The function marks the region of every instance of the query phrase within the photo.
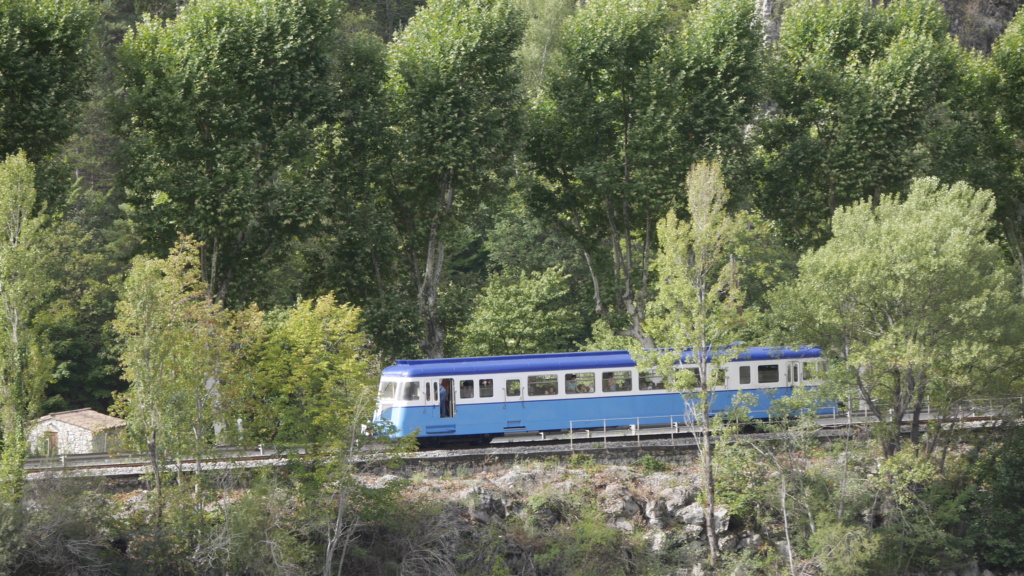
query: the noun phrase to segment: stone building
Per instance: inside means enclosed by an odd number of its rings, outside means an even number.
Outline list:
[[[33,454],[46,455],[74,454],[108,452],[115,442],[117,436],[126,424],[122,419],[106,415],[90,409],[80,409],[49,414],[32,422],[28,434],[28,441]]]

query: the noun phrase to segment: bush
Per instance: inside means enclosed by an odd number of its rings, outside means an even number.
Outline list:
[[[634,466],[640,469],[643,473],[648,474],[671,471],[671,465],[665,462],[660,460],[649,454],[644,454],[641,458],[637,460]]]
[[[1024,567],[1024,519],[1024,509],[1021,505],[1024,500],[1024,429],[1015,428],[1005,433],[1002,445],[981,461],[977,478],[980,489],[973,507],[974,517],[967,532],[975,543],[976,551],[985,567],[1010,570]]]

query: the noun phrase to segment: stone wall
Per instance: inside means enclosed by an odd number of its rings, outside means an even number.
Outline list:
[[[106,452],[112,439],[107,432],[94,433],[81,427],[54,420],[38,425],[29,431],[28,440],[31,451],[36,454],[47,455],[48,451],[51,455],[68,454],[78,454]],[[55,442],[57,451],[48,450]]]

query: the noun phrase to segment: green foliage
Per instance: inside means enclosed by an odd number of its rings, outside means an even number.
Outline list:
[[[1024,431],[1013,425],[1003,433],[1001,445],[983,458],[976,470],[979,489],[974,505],[971,510],[974,514],[968,532],[984,565],[995,568],[1012,569],[1024,565],[1024,553],[1018,543],[1024,540],[1024,513],[1019,504],[1024,496]]]
[[[1024,133],[1024,73],[1024,10],[1020,10],[992,48],[992,60],[998,70],[999,80],[997,95],[1001,100],[1001,107],[1004,112],[1002,120],[1021,133]]]
[[[884,543],[883,536],[876,532],[871,532],[866,526],[854,526],[829,522],[819,526],[811,535],[808,542],[809,552],[826,573],[841,576],[858,576],[872,574],[871,561],[876,557]]]
[[[696,388],[706,392],[718,384],[720,367],[731,358],[720,350],[735,340],[743,320],[741,314],[744,296],[739,280],[741,272],[732,252],[737,240],[735,220],[726,213],[728,193],[724,186],[720,164],[701,162],[692,169],[687,179],[688,207],[692,221],[679,221],[673,211],[658,223],[658,235],[661,246],[654,265],[659,274],[658,295],[651,307],[651,315],[646,326],[656,343],[663,348],[681,350],[692,347],[693,363],[699,366],[695,381],[689,371],[677,371],[674,366],[679,359],[670,354],[654,354],[647,362],[656,363],[667,382],[677,382],[681,389]]]
[[[552,268],[539,273],[521,273],[518,279],[495,274],[474,305],[471,318],[460,334],[460,350],[463,355],[474,356],[561,352],[575,350],[575,341],[585,329],[581,313],[573,304],[566,275],[558,268]]]
[[[118,398],[117,411],[127,419],[127,440],[147,449],[156,474],[156,466],[166,458],[188,454],[199,457],[212,448],[214,427],[217,418],[218,386],[230,373],[231,362],[230,315],[207,295],[207,286],[200,277],[199,246],[189,238],[183,238],[166,260],[136,257],[124,285],[114,324],[121,345],[120,356],[125,378],[130,384],[127,394]]]
[[[204,245],[203,270],[219,300],[224,300],[233,282],[240,302],[247,300],[246,290],[268,255],[287,238],[307,234],[330,199],[315,186],[310,174],[310,151],[316,127],[336,121],[348,95],[333,82],[339,65],[362,62],[359,50],[341,51],[339,47],[351,48],[352,44],[338,41],[340,11],[334,0],[202,0],[188,3],[172,22],[147,17],[125,41],[119,53],[124,102],[119,108],[124,156],[119,178],[129,194],[130,217],[145,240],[160,251],[174,242],[178,233],[194,234]]]
[[[560,40],[565,21],[574,11],[575,3],[568,0],[519,0],[528,18],[528,23],[524,36],[523,44],[517,53],[522,64],[523,84],[527,92],[532,94],[540,90],[553,68],[557,67],[560,54]]]
[[[754,149],[746,169],[732,179],[770,218],[787,224],[798,246],[819,245],[828,238],[828,217],[841,206],[860,199],[894,193],[905,187],[920,165],[919,143],[957,88],[963,69],[962,51],[947,34],[947,19],[940,4],[931,0],[905,0],[875,7],[861,0],[806,0],[793,3],[785,13],[778,44],[766,73],[768,98],[774,105],[772,113],[760,119],[753,134]]]
[[[223,522],[209,531],[212,542],[219,540],[227,544],[222,550],[217,550],[216,563],[211,562],[212,566],[219,566],[231,572],[258,575],[301,574],[311,565],[314,553],[310,542],[303,540],[300,532],[295,525],[294,495],[287,484],[283,483],[272,474],[259,474],[242,494],[240,499],[223,508]]]
[[[75,219],[53,219],[39,236],[37,261],[43,275],[49,279],[41,304],[33,320],[33,326],[48,340],[56,364],[53,374],[53,381],[46,389],[46,408],[51,411],[90,406],[103,412],[112,401],[111,392],[123,390],[124,382],[119,378],[114,336],[110,327],[117,298],[117,282],[111,279],[124,268],[107,242],[114,234],[109,230],[100,230]]]
[[[670,464],[655,457],[650,454],[644,454],[641,458],[634,463],[634,466],[640,469],[645,474],[651,474],[670,471],[672,467]]]
[[[613,0],[587,3],[567,21],[562,38],[562,56],[531,113],[529,156],[543,180],[533,187],[530,200],[533,211],[579,242],[591,273],[596,312],[626,326],[619,331],[648,347],[653,344],[643,327],[652,293],[650,263],[656,247],[654,224],[679,198],[680,183],[701,146],[729,139],[724,132],[735,133],[736,122],[749,112],[750,87],[759,47],[749,2],[706,2],[690,13],[677,42],[669,34],[667,7],[658,1],[630,2]]]
[[[45,384],[52,379],[53,360],[46,343],[32,327],[31,321],[46,291],[47,279],[38,264],[39,257],[38,234],[43,218],[32,216],[36,193],[34,181],[35,169],[23,153],[6,157],[0,167],[0,429],[3,437],[2,460],[0,464],[0,504],[19,503],[25,475],[23,467],[27,449],[24,427],[39,409]]]
[[[19,0],[3,0],[0,4],[0,156],[5,157],[23,149],[33,161],[38,161],[54,151],[68,136],[74,124],[78,104],[84,99],[91,74],[92,48],[92,28],[97,18],[97,10],[89,0],[41,0],[30,2]]]
[[[913,504],[918,492],[934,478],[937,472],[937,467],[930,460],[921,458],[912,451],[902,451],[881,463],[878,475],[874,479],[876,489],[886,491],[897,506],[907,507]]]
[[[617,556],[623,545],[622,534],[615,528],[607,525],[601,512],[594,507],[587,507],[570,523],[557,532],[545,551],[535,556],[535,560],[540,568],[551,574],[580,575],[595,574],[605,575],[626,574],[629,567],[621,556]]]
[[[592,454],[574,453],[569,460],[569,466],[573,468],[578,468],[588,470],[593,470],[597,466],[594,458]]]
[[[833,221],[834,237],[825,246],[801,258],[799,279],[778,291],[771,300],[775,313],[800,341],[821,344],[827,355],[840,360],[830,371],[847,369],[859,395],[882,422],[894,422],[920,410],[925,396],[930,398],[933,409],[944,409],[960,399],[999,385],[1001,359],[1011,352],[1021,311],[1016,295],[1016,287],[1000,246],[988,239],[994,207],[992,195],[961,183],[944,187],[932,179],[915,180],[905,203],[892,196],[883,196],[877,206],[865,201],[838,211]],[[899,448],[899,436],[886,435],[883,443],[889,455]],[[978,370],[994,370],[981,379],[972,376]]]
[[[765,506],[766,502],[774,502],[772,491],[777,485],[772,476],[775,472],[771,461],[749,446],[740,443],[721,446],[716,450],[716,499],[733,515],[740,518],[756,518],[760,507]]]
[[[367,340],[359,329],[359,309],[347,304],[336,304],[332,293],[314,300],[300,300],[291,308],[270,314],[265,325],[254,329],[265,334],[263,342],[256,341],[249,357],[254,371],[249,380],[243,379],[231,393],[232,412],[242,419],[245,441],[249,444],[272,441],[309,447],[321,446],[326,448],[339,441],[346,442],[357,428],[371,416],[376,381],[365,355]],[[264,321],[258,314],[251,317],[258,324]]]
[[[0,511],[0,569],[9,574],[62,574],[75,575],[94,574],[110,567],[116,555],[110,544],[113,508],[94,479],[74,478],[45,478],[25,486],[25,502],[4,505]]]
[[[607,316],[609,303],[621,306],[627,323],[634,324],[632,337],[642,337],[637,325],[644,317],[648,286],[646,253],[652,248],[644,242],[652,237],[653,219],[644,220],[649,211],[634,181],[635,121],[651,99],[651,88],[646,73],[664,36],[664,7],[657,1],[631,2],[611,1],[588,2],[566,22],[561,38],[561,61],[550,73],[540,97],[531,110],[527,154],[543,179],[533,186],[528,200],[534,213],[576,240],[583,250],[594,284],[594,303],[598,313]],[[618,300],[636,296],[639,309],[626,313],[628,306]],[[635,249],[637,269],[631,258]]]
[[[992,167],[988,172],[999,180],[984,183],[999,194],[1000,215],[1005,223],[1004,230],[1008,243],[1024,279],[1024,165],[1021,152],[1024,148],[1024,98],[1021,94],[1024,71],[1024,11],[1020,10],[993,47],[990,62],[978,63],[975,86],[979,87],[972,95],[984,102],[994,101],[990,115],[984,117],[992,128],[983,132],[986,137],[982,143],[1001,164]]]
[[[544,572],[553,576],[594,574],[599,575],[622,575],[632,573],[637,559],[630,552],[631,544],[618,529],[608,525],[592,494],[585,490],[570,494],[557,494],[546,491],[535,492],[530,495],[522,512],[509,526],[510,532],[507,537],[531,556],[532,562]]]
[[[427,357],[442,357],[446,332],[441,288],[447,267],[446,247],[457,237],[459,219],[469,219],[485,199],[501,190],[520,136],[522,110],[516,54],[525,26],[522,13],[506,0],[440,0],[419,11],[388,49],[389,77],[386,88],[391,124],[389,130],[391,152],[386,190],[395,228],[410,267],[408,277],[416,287],[416,302],[423,329],[420,348]]]

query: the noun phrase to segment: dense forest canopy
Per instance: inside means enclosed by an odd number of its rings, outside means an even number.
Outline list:
[[[927,176],[993,191],[996,206],[991,231],[1024,278],[1021,83],[1020,16],[984,52],[968,49],[992,30],[967,26],[961,9],[923,0],[888,3],[797,1],[780,6],[747,2],[467,1],[378,3],[331,0],[206,0],[177,3],[3,2],[0,128],[5,156],[24,151],[35,170],[39,303],[20,320],[56,362],[45,396],[49,407],[107,406],[112,391],[124,389],[111,323],[120,283],[134,255],[164,257],[183,233],[198,241],[200,275],[209,297],[231,310],[253,305],[269,310],[330,293],[359,307],[371,348],[383,358],[566,350],[610,344],[613,333],[652,347],[645,323],[657,294],[656,223],[670,211],[686,219],[684,183],[691,164],[703,158],[719,158],[733,207],[757,215],[760,240],[743,254],[752,266],[747,307],[770,313],[763,295],[796,276],[799,253],[822,246],[832,237],[832,214],[855,202],[905,194],[912,178]]]

